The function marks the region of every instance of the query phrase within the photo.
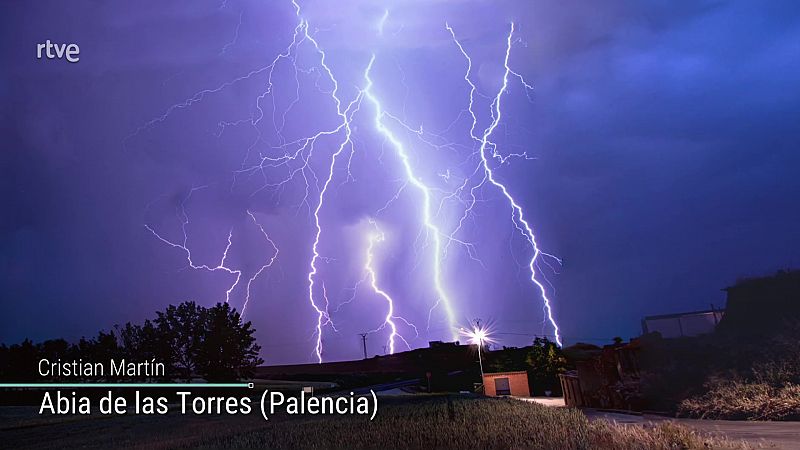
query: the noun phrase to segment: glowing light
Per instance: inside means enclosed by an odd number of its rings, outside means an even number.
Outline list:
[[[484,370],[483,368],[481,351],[484,345],[496,342],[491,337],[491,333],[489,329],[480,325],[480,321],[476,321],[475,325],[471,325],[469,329],[462,328],[458,331],[461,335],[467,337],[469,344],[476,345],[477,349],[481,378],[483,381]]]
[[[469,343],[481,347],[487,344],[495,343],[496,341],[492,338],[490,329],[476,324],[471,326],[468,328],[459,328],[459,335],[466,337]]]

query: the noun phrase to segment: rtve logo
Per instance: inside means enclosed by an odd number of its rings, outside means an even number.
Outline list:
[[[79,62],[80,58],[79,56],[80,50],[78,45],[73,43],[69,44],[60,44],[52,43],[49,39],[42,43],[37,43],[37,59],[43,59],[43,49],[47,59],[65,59],[71,63],[75,63]]]

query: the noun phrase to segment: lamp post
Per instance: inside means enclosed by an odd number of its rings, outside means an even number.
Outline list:
[[[485,332],[477,327],[475,331],[476,340],[477,338],[479,364],[482,383],[484,376],[484,370],[482,365],[482,361],[481,350],[485,337]]]
[[[492,341],[489,335],[490,334],[488,329],[482,326],[479,319],[474,322],[476,323],[470,326],[470,329],[461,328],[460,331],[461,334],[468,337],[470,343],[477,345],[478,349],[478,357],[481,379],[481,384],[483,383],[484,373],[481,350],[484,343],[491,343]]]

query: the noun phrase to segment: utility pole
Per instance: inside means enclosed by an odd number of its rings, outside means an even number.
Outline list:
[[[710,304],[715,327],[719,324],[718,323],[717,315],[715,307],[713,303]]]
[[[364,359],[367,359],[367,355],[366,340],[368,333],[360,333],[359,336],[360,336],[362,340],[363,356]]]
[[[484,372],[482,363],[481,350],[482,345],[483,347],[483,342],[484,336],[481,334],[478,339],[478,357],[481,376],[481,382],[483,382]],[[475,321],[475,329],[480,330],[481,319],[477,318]]]

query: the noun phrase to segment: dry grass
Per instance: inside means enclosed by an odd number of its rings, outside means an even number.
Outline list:
[[[682,401],[679,408],[679,413],[684,416],[700,418],[718,419],[749,420],[800,420],[800,386],[793,384],[785,384],[779,388],[767,383],[748,383],[736,380],[730,381],[718,380],[708,385],[709,389],[706,394]]]
[[[602,420],[593,422],[590,425],[592,439],[591,449],[601,449],[642,450],[657,449],[746,449],[752,448],[743,442],[730,441],[724,438],[704,435],[673,422],[663,422],[643,426],[629,425],[622,425]]]
[[[748,448],[743,444],[702,436],[684,427],[671,423],[649,426],[621,425],[605,421],[590,422],[580,411],[569,409],[558,409],[514,400],[440,397],[386,400],[374,422],[366,422],[362,417],[330,417],[310,419],[290,418],[267,422],[261,429],[244,432],[209,434],[178,446],[185,448],[229,449],[248,448],[325,449],[337,448],[356,449],[616,449],[622,450],[681,449],[735,449]]]

